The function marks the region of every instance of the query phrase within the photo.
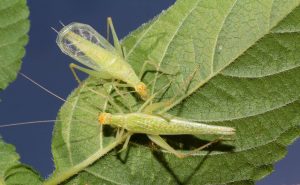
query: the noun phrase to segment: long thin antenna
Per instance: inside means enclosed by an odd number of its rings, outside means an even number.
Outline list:
[[[36,121],[20,122],[9,124],[0,124],[0,128],[9,127],[17,126],[22,125],[38,124],[43,123],[52,123],[58,121],[62,121],[60,120],[40,120]],[[26,75],[20,72],[20,75],[24,77],[24,78],[28,80],[32,83],[40,88],[49,94],[66,103],[69,103],[73,105],[73,104],[69,102],[63,98],[57,95],[49,90],[32,79]],[[99,114],[97,113],[95,113],[88,110],[84,109],[80,107],[77,107],[81,110],[96,116]],[[72,122],[76,122],[77,121],[82,122],[82,120],[72,120]],[[88,124],[90,123],[85,123]]]
[[[69,102],[63,98],[49,90],[38,83],[36,82],[32,79],[24,74],[20,72],[21,77],[22,76],[31,82],[35,85],[36,85],[43,90],[49,94],[66,103],[68,103],[72,105],[74,105],[70,102]],[[99,115],[95,113],[87,110],[80,107],[76,107],[79,109],[86,112],[96,116]]]
[[[60,20],[59,21],[59,22],[64,28],[65,24]]]
[[[28,80],[42,89],[46,92],[55,97],[59,99],[64,102],[65,102],[67,101],[63,98],[52,92],[43,86],[36,82],[32,79],[24,74],[20,72],[20,75],[27,79]]]
[[[51,27],[52,31],[53,30],[58,34],[59,33],[55,28]]]
[[[11,124],[0,124],[0,128],[10,127],[24,125],[38,124],[47,123],[53,123],[59,121],[64,121],[62,120],[39,120],[37,121],[33,121],[23,122],[19,122]],[[72,120],[72,122],[84,122],[81,120]],[[95,125],[93,124],[86,122],[84,123],[86,124],[88,124]]]
[[[12,124],[8,124],[0,125],[0,128],[9,127],[23,125],[37,124],[42,123],[52,123],[56,121],[59,121],[57,120],[42,120],[40,121],[23,122],[20,122]]]

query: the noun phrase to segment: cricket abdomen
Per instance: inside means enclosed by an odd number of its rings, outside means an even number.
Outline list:
[[[113,76],[117,79],[119,79],[125,82],[131,86],[131,87],[135,87],[140,81],[134,70],[132,68],[123,58],[117,57],[115,61],[112,63],[110,63],[110,69],[108,69],[112,75]]]

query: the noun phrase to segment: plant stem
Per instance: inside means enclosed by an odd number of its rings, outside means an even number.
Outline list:
[[[103,156],[111,150],[123,142],[129,135],[129,133],[126,133],[118,139],[111,143],[107,146],[104,148],[100,149],[97,151],[92,155],[83,161],[76,165],[72,167],[67,170],[62,172],[58,172],[54,173],[56,175],[54,175],[48,179],[42,184],[47,185],[56,185],[63,182],[64,181],[83,170],[90,165]]]

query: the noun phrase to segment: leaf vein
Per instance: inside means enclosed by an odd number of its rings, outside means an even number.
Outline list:
[[[198,0],[195,4],[195,5],[187,14],[182,20],[179,24],[177,29],[175,31],[170,39],[170,40],[166,45],[162,56],[161,59],[158,64],[158,68],[160,68],[161,64],[165,57],[169,48],[170,44],[173,42],[176,35],[183,25],[186,20],[197,7],[197,6],[201,0]]]
[[[107,181],[113,183],[117,185],[127,185],[129,184],[125,184],[114,181],[113,180],[103,176],[100,176],[100,173],[95,173],[89,170],[90,169],[86,169],[83,171],[87,171],[85,172],[92,174],[90,175],[94,175],[94,176]]]
[[[79,92],[78,96],[75,97],[75,100],[73,104],[72,105],[71,112],[67,119],[69,120],[66,123],[67,127],[66,132],[66,144],[68,152],[69,159],[72,166],[73,166],[73,161],[71,147],[70,138],[71,128],[71,124],[72,122],[75,109],[77,106],[77,102],[79,101],[80,97],[80,95],[86,84],[84,83],[82,86],[82,88],[80,88],[78,94]]]
[[[224,18],[222,23],[221,24],[218,34],[217,33],[216,38],[215,40],[213,49],[212,53],[211,68],[211,72],[210,76],[213,76],[214,70],[214,65],[213,65],[214,63],[216,52],[217,45],[219,38],[221,32],[228,17],[232,12],[232,9],[235,7],[237,0],[235,0],[233,4],[232,5],[232,6],[228,12],[228,13]]]

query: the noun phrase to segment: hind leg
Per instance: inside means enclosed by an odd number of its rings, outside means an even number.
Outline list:
[[[109,35],[110,31],[111,31],[113,39],[114,45],[115,48],[120,56],[124,56],[124,55],[121,44],[120,43],[114,27],[113,22],[111,17],[108,17],[107,20],[107,39],[109,42]]]
[[[147,135],[149,139],[158,145],[162,148],[178,157],[179,158],[184,158],[192,155],[199,151],[200,151],[222,140],[222,137],[221,137],[206,144],[198,148],[187,153],[181,152],[176,150],[172,147],[162,138],[158,135]]]

